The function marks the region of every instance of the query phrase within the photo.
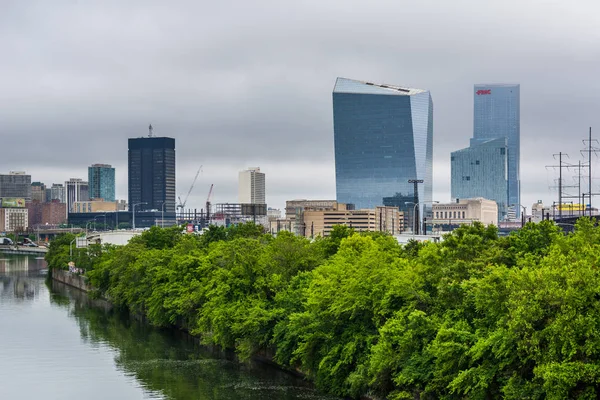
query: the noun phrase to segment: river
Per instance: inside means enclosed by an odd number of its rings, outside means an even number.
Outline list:
[[[263,363],[239,364],[226,355],[198,345],[196,341],[176,331],[154,329],[146,324],[90,304],[91,300],[83,293],[55,282],[46,283],[45,260],[24,256],[5,256],[0,253],[0,399],[102,399],[163,399],[186,400],[190,399],[213,400],[279,399],[284,400],[309,399],[322,400],[335,398],[321,394],[300,378]]]

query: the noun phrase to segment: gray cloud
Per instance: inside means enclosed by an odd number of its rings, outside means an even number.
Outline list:
[[[107,1],[88,2],[58,1],[3,1],[0,16],[0,171],[27,170],[35,179],[49,183],[87,174],[87,166],[95,162],[112,163],[117,169],[117,196],[127,198],[127,138],[145,135],[147,125],[152,121],[157,133],[177,138],[178,193],[185,194],[200,163],[205,169],[188,204],[202,208],[210,182],[215,184],[215,201],[237,201],[237,171],[248,166],[260,166],[267,174],[269,204],[281,207],[287,198],[335,196],[332,127],[331,92],[336,75],[430,89],[434,100],[434,198],[449,199],[449,152],[467,146],[472,132],[472,84],[488,82],[512,82],[521,83],[522,202],[528,206],[538,198],[551,203],[557,194],[548,191],[546,164],[552,164],[552,153],[563,150],[576,160],[588,126],[598,126],[600,81],[595,73],[600,60],[600,32],[595,28],[598,5],[591,1],[577,2],[578,8],[566,2],[528,1],[353,1],[251,2],[235,1],[209,2]]]

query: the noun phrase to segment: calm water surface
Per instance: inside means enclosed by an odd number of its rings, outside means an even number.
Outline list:
[[[263,364],[242,365],[197,345],[194,341],[176,332],[158,330],[90,304],[90,300],[79,292],[57,283],[47,284],[45,280],[45,260],[22,256],[4,256],[0,253],[0,399],[175,399],[179,400],[196,399],[240,400],[245,399],[275,399],[290,400],[303,399],[330,400],[334,398],[320,394],[302,380]]]

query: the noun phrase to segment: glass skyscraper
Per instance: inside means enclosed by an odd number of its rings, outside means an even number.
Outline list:
[[[507,138],[498,138],[485,141],[472,140],[470,147],[460,150],[451,153],[451,188],[452,198],[464,199],[481,197],[496,201],[498,208],[498,216],[501,221],[506,216],[508,203],[507,182]]]
[[[507,198],[504,209],[499,201],[498,207],[500,220],[507,217],[509,210],[513,210],[515,217],[519,217],[521,209],[520,205],[520,84],[475,84],[474,89],[474,115],[473,136],[470,149],[486,143],[493,139],[505,139],[506,145],[506,185],[502,188],[507,194],[501,198]],[[483,186],[477,187],[475,183],[471,183],[472,187],[467,183],[458,184],[455,177],[476,175],[481,168],[476,164],[462,165],[460,171],[452,171],[452,198],[485,197],[484,193],[496,193],[499,189],[485,186],[498,184],[495,178],[496,170],[490,170],[490,178],[481,182]],[[458,168],[458,164],[452,163],[452,168]],[[471,171],[465,170],[469,166]],[[458,152],[452,154],[453,158]]]
[[[102,199],[108,202],[115,202],[115,170],[111,165],[103,164],[94,164],[88,168],[88,173],[89,195],[90,199]]]
[[[353,80],[338,77],[333,92],[334,141],[336,176],[336,194],[338,202],[354,204],[356,209],[369,208],[384,205],[397,206],[407,214],[412,215],[414,203],[414,185],[407,180],[420,179],[425,182],[418,185],[418,203],[430,203],[432,198],[433,115],[433,104],[429,91]]]

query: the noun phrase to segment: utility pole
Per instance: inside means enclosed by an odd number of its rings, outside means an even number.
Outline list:
[[[570,164],[564,165],[562,160],[563,156],[570,157],[565,153],[560,152],[557,154],[552,155],[556,160],[557,155],[559,161],[558,165],[550,165],[545,168],[559,168],[558,191],[558,199],[559,215],[559,219],[562,218],[562,206],[561,208],[563,194],[562,171],[563,168],[568,167],[573,167]]]
[[[592,196],[599,193],[592,193],[592,166],[591,159],[592,153],[597,154],[600,150],[599,148],[592,146],[593,141],[594,142],[598,143],[598,141],[592,138],[592,129],[590,126],[589,131],[588,140],[583,140],[584,145],[586,145],[585,149],[581,151],[582,155],[585,151],[587,153],[588,163],[587,161],[588,173],[588,191],[587,195],[589,198],[589,212],[590,218],[592,215]],[[585,198],[585,193],[583,195]],[[584,206],[585,208],[585,201]]]
[[[559,171],[559,219],[560,221],[562,218],[562,153],[559,153],[559,166],[560,164]]]
[[[420,219],[418,218],[420,210],[417,212],[419,202],[418,191],[418,184],[420,183],[424,183],[424,180],[420,179],[410,179],[409,178],[408,183],[413,183],[414,187],[414,193],[413,191],[414,197],[415,211],[413,216],[414,220],[413,223],[413,227],[415,234],[419,235],[419,231]]]
[[[579,161],[578,164],[578,203],[581,198],[581,161]],[[579,207],[579,214],[581,217],[581,209],[582,207]],[[582,206],[584,205],[584,202],[582,202]]]
[[[592,144],[591,131],[591,126],[589,129],[588,150],[588,158],[589,166],[588,164],[589,184],[589,190],[590,214],[590,218],[592,214],[592,168],[591,157],[592,147],[591,142]]]

